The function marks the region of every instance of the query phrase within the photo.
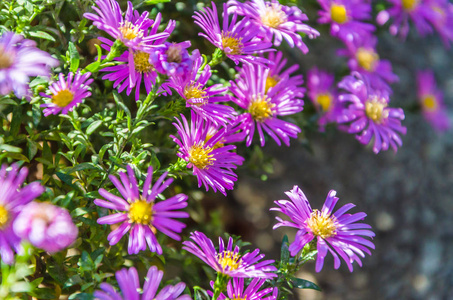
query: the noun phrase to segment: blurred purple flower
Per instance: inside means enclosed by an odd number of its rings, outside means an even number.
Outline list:
[[[378,90],[384,90],[391,95],[392,91],[390,84],[397,82],[399,79],[397,75],[392,72],[392,65],[390,61],[380,59],[380,58],[376,51],[377,37],[370,37],[367,39],[363,39],[354,43],[347,43],[347,49],[342,49],[337,52],[340,54],[349,57],[349,61],[348,64],[351,71],[356,71],[368,78],[371,88]]]
[[[287,85],[290,80],[288,77],[281,78],[280,82],[266,92],[266,83],[270,69],[259,65],[249,65],[244,65],[236,82],[230,81],[231,85],[230,90],[234,96],[229,96],[232,101],[246,111],[235,119],[232,123],[238,125],[245,132],[246,138],[246,145],[250,146],[252,142],[256,126],[259,134],[261,147],[265,145],[265,141],[263,129],[275,140],[278,145],[282,145],[280,139],[289,147],[290,137],[296,138],[301,129],[295,125],[277,118],[277,116],[282,116],[294,114],[303,110],[303,100],[299,99],[301,96],[299,92],[294,93],[293,89],[293,85]]]
[[[222,292],[216,300],[240,299],[253,300],[277,300],[278,290],[279,289],[270,287],[265,289],[259,290],[267,280],[254,277],[248,286],[244,287],[244,278],[234,278],[228,282],[227,289],[227,297]],[[207,292],[211,296],[214,294],[210,291]],[[215,283],[211,281],[211,287]]]
[[[441,132],[445,131],[449,129],[451,125],[447,111],[443,99],[443,94],[441,90],[437,89],[436,83],[433,72],[429,70],[425,71],[419,71],[417,74],[417,94],[422,109],[422,113],[424,117],[431,125],[436,131]]]
[[[212,8],[204,8],[204,11],[199,12],[195,12],[194,18],[197,25],[201,27],[206,34],[200,32],[199,35],[204,37],[215,46],[223,51],[227,57],[231,59],[236,65],[240,62],[244,63],[259,64],[266,64],[270,62],[266,59],[259,56],[255,56],[252,54],[271,51],[272,42],[263,42],[255,37],[260,28],[253,23],[251,23],[249,18],[244,18],[237,23],[237,14],[234,14],[230,23],[229,18],[225,2],[223,5],[223,25],[221,30],[217,12],[216,4],[212,1]]]
[[[399,134],[406,134],[406,127],[402,126],[400,121],[404,119],[404,111],[400,108],[392,108],[388,107],[389,100],[388,95],[385,91],[373,90],[361,75],[357,73],[353,75],[346,76],[337,86],[348,92],[339,95],[339,101],[343,103],[346,107],[336,121],[341,124],[346,123],[347,132],[355,135],[356,139],[361,143],[367,145],[374,138],[373,150],[376,154],[383,150],[388,150],[390,145],[396,153],[398,147],[403,144]]]
[[[368,224],[356,222],[365,218],[366,214],[362,212],[354,214],[344,214],[356,205],[350,203],[345,205],[334,213],[333,210],[339,199],[336,197],[336,191],[330,190],[321,211],[312,209],[306,197],[302,191],[298,186],[294,186],[292,190],[285,193],[291,200],[278,200],[274,202],[279,206],[270,210],[281,212],[289,217],[292,221],[287,221],[277,217],[278,222],[273,228],[275,229],[281,226],[293,227],[298,229],[294,242],[290,244],[289,249],[292,256],[296,256],[298,252],[302,250],[304,246],[316,238],[317,246],[316,272],[321,271],[324,263],[324,259],[328,251],[334,256],[334,268],[339,269],[341,262],[340,257],[345,261],[350,271],[354,271],[352,264],[355,260],[360,266],[363,266],[359,256],[364,257],[366,252],[371,255],[369,248],[374,249],[374,244],[362,236],[373,238],[375,235]]]
[[[192,69],[193,61],[192,57],[188,54],[187,48],[191,46],[191,42],[189,41],[178,43],[171,43],[167,42],[161,47],[150,53],[150,57],[151,61],[158,73],[164,74],[168,76],[183,76]]]
[[[191,233],[190,237],[193,241],[187,241],[183,242],[183,249],[193,254],[198,257],[211,267],[217,272],[233,278],[272,278],[278,276],[274,272],[278,270],[272,264],[274,260],[259,261],[264,258],[264,254],[259,254],[260,250],[256,249],[252,252],[241,254],[238,246],[235,246],[233,251],[233,239],[231,236],[226,247],[222,238],[219,237],[219,251],[216,250],[213,243],[204,233],[195,231]]]
[[[340,39],[346,43],[350,43],[369,38],[375,29],[374,25],[363,22],[371,19],[371,5],[369,1],[357,0],[317,0],[322,9],[318,13],[320,17],[317,23],[324,24],[331,24],[330,31],[331,35]]]
[[[124,268],[116,272],[116,279],[122,293],[118,293],[113,286],[107,283],[101,283],[100,287],[102,290],[98,290],[94,292],[94,298],[102,300],[141,300],[139,299],[148,300],[154,299],[157,300],[191,300],[190,295],[181,295],[185,288],[185,284],[181,282],[173,286],[172,285],[168,285],[162,288],[158,294],[157,291],[162,280],[163,274],[156,266],[151,266],[148,271],[143,289],[141,293],[140,283],[137,270],[133,267],[129,269]]]
[[[224,145],[226,129],[222,128],[215,132],[212,132],[212,123],[208,120],[206,120],[192,112],[191,117],[191,124],[189,125],[187,119],[181,114],[182,124],[179,119],[176,119],[177,123],[172,124],[177,128],[179,139],[172,135],[170,136],[179,147],[179,151],[177,155],[188,163],[187,167],[193,169],[193,174],[198,178],[198,187],[205,186],[207,192],[210,185],[215,192],[219,191],[226,196],[226,189],[231,191],[238,176],[231,170],[237,168],[237,165],[241,165],[244,159],[232,151],[237,147],[233,145]],[[209,133],[213,133],[212,137]]]
[[[194,60],[192,69],[183,76],[173,76],[169,78],[169,82],[165,85],[176,90],[181,97],[183,97],[186,102],[186,107],[191,107],[192,111],[206,119],[217,124],[224,124],[230,122],[230,121],[236,113],[232,107],[216,103],[217,102],[223,102],[229,100],[223,95],[228,89],[221,84],[216,84],[209,87],[206,87],[208,81],[211,77],[211,68],[207,64],[201,72],[200,69],[204,61],[203,57],[199,56],[197,51],[197,55]]]
[[[329,123],[335,123],[341,111],[341,106],[338,100],[338,94],[334,84],[334,75],[320,70],[319,71],[316,67],[307,72],[307,79],[308,96],[321,116],[318,120],[318,124],[320,125],[320,130],[323,130],[324,126]]]
[[[15,33],[6,31],[0,37],[0,95],[5,95],[13,91],[18,98],[30,95],[29,88],[29,77],[34,76],[44,76],[48,77],[50,74],[50,67],[54,67],[58,66],[59,62],[47,53],[37,48],[35,42]]]
[[[147,244],[151,251],[162,255],[162,249],[156,238],[156,232],[159,231],[173,239],[180,240],[179,234],[186,225],[184,223],[174,220],[174,218],[186,218],[190,215],[185,212],[179,211],[187,206],[187,196],[184,194],[178,194],[168,199],[157,202],[155,200],[158,194],[162,193],[174,180],[170,179],[165,180],[167,173],[165,173],[151,186],[152,180],[153,168],[149,166],[147,175],[143,187],[143,194],[140,196],[138,184],[132,168],[128,164],[127,169],[127,174],[123,172],[119,172],[120,180],[116,177],[110,174],[109,178],[120,193],[123,198],[115,195],[101,188],[98,193],[107,200],[97,199],[93,202],[98,206],[118,211],[119,212],[99,218],[97,222],[100,224],[106,224],[110,225],[120,223],[122,224],[107,236],[111,246],[115,244],[129,231],[128,254],[136,254],[147,248]]]
[[[21,240],[16,234],[13,229],[13,224],[17,216],[24,208],[24,206],[42,194],[45,189],[39,182],[33,182],[24,187],[21,188],[28,174],[28,169],[24,167],[20,169],[17,164],[12,164],[11,169],[7,171],[8,167],[5,163],[0,170],[0,253],[2,261],[10,265],[14,260],[14,253],[12,247],[17,252],[21,252],[22,248],[20,244]]]
[[[440,36],[446,48],[450,48],[450,45],[453,40],[453,3],[451,3],[447,0],[430,0],[426,2],[436,14],[429,15],[434,17],[430,19],[431,24]]]
[[[273,41],[274,46],[280,46],[283,38],[286,40],[291,48],[295,46],[299,48],[303,53],[307,53],[309,49],[302,40],[301,34],[305,34],[312,38],[318,37],[320,32],[303,23],[308,21],[308,17],[296,6],[289,7],[282,5],[276,0],[267,1],[261,0],[254,0],[243,3],[236,0],[230,0],[227,2],[229,14],[235,13],[239,15],[245,16],[260,27],[259,37],[263,38],[266,41]]]
[[[27,240],[33,245],[50,253],[54,253],[64,249],[72,244],[76,239],[78,235],[78,229],[74,224],[70,215],[67,210],[49,203],[32,202],[25,206],[15,220],[13,226],[14,232],[21,238]]]
[[[41,93],[41,97],[49,98],[51,102],[40,105],[45,108],[43,112],[45,117],[52,114],[56,115],[60,113],[62,114],[66,114],[71,111],[86,98],[92,94],[88,90],[90,85],[93,81],[93,79],[88,79],[92,73],[88,72],[82,75],[79,71],[74,75],[71,71],[68,75],[67,81],[64,77],[63,73],[59,73],[59,80],[51,84],[49,87],[50,94]]]
[[[426,0],[386,0],[390,3],[391,7],[386,10],[381,11],[377,16],[377,24],[382,25],[392,18],[394,23],[390,25],[390,33],[393,35],[397,35],[404,39],[407,35],[410,28],[409,23],[409,19],[413,22],[418,32],[422,37],[433,32],[434,31],[429,21],[438,18],[438,13],[430,6]]]
[[[93,21],[93,25],[107,33],[115,39],[120,41],[126,46],[135,51],[139,50],[146,52],[162,42],[158,42],[166,39],[174,29],[176,21],[170,20],[166,31],[157,34],[161,19],[161,14],[158,13],[155,20],[148,19],[149,12],[145,11],[140,15],[133,7],[132,3],[128,1],[127,6],[127,10],[124,17],[119,4],[114,0],[97,0],[95,4],[99,7],[91,6],[96,13],[84,13],[84,17]]]

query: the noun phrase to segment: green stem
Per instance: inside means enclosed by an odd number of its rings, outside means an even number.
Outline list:
[[[216,48],[216,49],[213,54],[212,57],[211,61],[209,62],[209,66],[213,67],[221,63],[226,59],[226,55],[225,54],[220,48]]]

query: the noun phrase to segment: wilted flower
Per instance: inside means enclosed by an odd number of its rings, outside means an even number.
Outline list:
[[[404,111],[400,108],[392,108],[388,107],[389,100],[387,92],[372,89],[360,74],[346,76],[337,86],[349,92],[340,95],[339,99],[346,107],[341,113],[337,120],[338,123],[343,124],[347,123],[347,132],[354,134],[357,140],[364,145],[369,144],[372,138],[374,138],[373,150],[376,154],[382,150],[388,150],[390,145],[396,152],[398,147],[402,145],[402,141],[399,134],[406,134],[406,127],[402,126],[400,121],[404,119]]]
[[[254,0],[243,3],[235,0],[228,0],[228,14],[235,13],[250,18],[251,21],[260,26],[260,32],[257,36],[267,41],[273,41],[275,46],[279,46],[284,38],[292,48],[296,46],[304,53],[309,52],[308,48],[302,40],[301,34],[305,34],[312,38],[319,36],[318,31],[303,23],[308,21],[308,17],[295,5],[290,7],[282,5],[276,0],[267,1],[261,0]]]
[[[138,299],[149,300],[153,299],[160,300],[191,300],[190,295],[181,295],[185,288],[185,284],[181,282],[173,286],[172,285],[168,285],[162,288],[158,294],[157,291],[163,276],[163,272],[159,270],[156,266],[151,266],[149,269],[145,279],[145,283],[142,292],[141,291],[138,274],[137,270],[133,266],[129,269],[125,268],[116,272],[116,279],[122,293],[118,293],[113,286],[107,283],[101,283],[100,288],[101,286],[102,291],[98,290],[94,292],[94,298],[102,300],[140,300]]]
[[[16,218],[13,225],[14,232],[20,237],[27,240],[33,245],[48,252],[53,253],[62,250],[70,245],[76,240],[78,233],[78,229],[74,224],[70,215],[67,210],[49,203],[31,202],[22,209],[20,213]]]
[[[317,248],[316,271],[318,272],[322,269],[325,257],[328,251],[333,255],[335,269],[339,268],[341,262],[339,256],[345,261],[350,271],[354,271],[352,264],[355,260],[360,266],[363,266],[359,256],[364,257],[366,252],[371,255],[369,248],[374,249],[374,244],[362,236],[374,238],[375,234],[370,230],[371,226],[363,223],[357,223],[357,221],[362,220],[367,216],[362,212],[354,214],[347,214],[345,213],[356,205],[350,203],[345,205],[334,213],[333,210],[339,199],[336,197],[336,191],[332,190],[329,192],[325,202],[321,210],[312,209],[306,197],[302,191],[298,186],[294,186],[292,190],[285,193],[291,200],[278,200],[274,202],[279,206],[270,210],[281,212],[289,217],[292,221],[287,221],[277,217],[275,218],[279,221],[273,228],[275,229],[281,226],[293,227],[298,229],[294,242],[290,243],[289,250],[292,256],[294,256],[303,249],[305,245],[315,239],[317,244]]]
[[[228,282],[227,289],[227,297],[222,292],[216,300],[235,299],[258,300],[277,300],[278,290],[279,289],[270,287],[265,289],[259,290],[263,285],[266,281],[265,279],[253,278],[249,285],[245,287],[244,284],[244,278],[234,278]],[[212,296],[214,294],[210,291],[207,293]],[[214,284],[211,282],[211,286]]]
[[[349,57],[349,60],[348,64],[351,71],[356,71],[363,75],[362,76],[367,77],[371,87],[378,90],[386,90],[389,94],[392,92],[390,84],[397,82],[399,79],[397,75],[392,72],[392,65],[390,61],[381,59],[380,58],[376,50],[377,38],[373,37],[370,37],[356,42],[347,44],[347,49],[343,49],[339,51],[339,54]]]
[[[201,72],[200,69],[204,60],[199,54],[194,60],[192,69],[183,76],[172,76],[166,85],[176,90],[181,97],[186,101],[186,107],[190,107],[196,114],[217,124],[224,124],[230,122],[230,121],[236,113],[232,107],[216,103],[229,100],[223,95],[228,89],[221,84],[216,84],[206,87],[208,81],[211,77],[211,68],[207,64]]]
[[[239,165],[241,165],[244,159],[232,151],[237,147],[233,145],[224,145],[226,129],[222,128],[215,132],[212,132],[212,123],[208,120],[204,120],[201,116],[191,113],[191,124],[189,125],[187,119],[181,114],[182,124],[179,119],[176,119],[177,123],[172,124],[177,128],[179,139],[172,135],[170,136],[179,147],[179,151],[177,155],[188,163],[187,167],[192,169],[194,174],[198,180],[198,187],[205,186],[207,192],[210,186],[213,188],[214,192],[219,191],[226,196],[226,189],[229,190],[233,189],[234,183],[237,179],[237,175],[232,171]]]
[[[34,76],[44,76],[48,77],[50,72],[50,67],[54,67],[58,66],[59,62],[47,53],[37,48],[35,42],[12,32],[4,32],[0,37],[0,95],[5,95],[13,91],[17,97],[29,96],[29,77]]]
[[[231,85],[230,90],[234,96],[230,96],[230,99],[246,111],[235,119],[232,124],[237,124],[245,132],[246,138],[246,145],[250,146],[252,142],[255,130],[255,124],[259,134],[261,146],[265,144],[263,129],[275,140],[278,145],[282,145],[280,139],[289,146],[290,137],[296,138],[301,129],[295,125],[277,118],[277,116],[282,116],[294,114],[303,110],[303,101],[298,97],[301,97],[300,93],[294,93],[292,89],[293,85],[287,85],[288,77],[283,78],[278,84],[271,88],[266,93],[266,83],[270,69],[259,65],[244,65],[243,69],[235,82],[230,81]]]
[[[86,98],[92,94],[88,90],[90,85],[93,81],[93,79],[88,79],[92,73],[88,72],[82,75],[79,71],[75,75],[71,72],[69,72],[67,81],[62,73],[59,74],[59,80],[49,86],[50,95],[48,94],[41,93],[41,97],[49,98],[51,102],[40,105],[45,108],[43,112],[45,116],[52,114],[56,115],[57,113],[66,114],[72,110]]]
[[[174,220],[174,218],[186,218],[190,216],[185,212],[179,211],[187,206],[187,196],[184,194],[178,194],[166,200],[156,202],[155,200],[158,194],[162,193],[174,180],[170,179],[165,180],[167,173],[164,173],[156,182],[152,187],[153,167],[148,167],[148,174],[144,183],[142,195],[140,196],[138,184],[134,173],[131,167],[127,165],[127,174],[121,171],[119,174],[121,181],[116,177],[110,174],[109,178],[120,193],[123,198],[112,194],[104,189],[99,189],[99,194],[107,200],[97,199],[93,202],[98,206],[118,211],[119,212],[99,218],[97,222],[100,224],[106,224],[110,225],[120,223],[122,224],[107,236],[111,246],[115,244],[130,230],[128,246],[128,254],[135,254],[147,248],[147,244],[151,251],[162,255],[162,249],[156,238],[157,230],[176,240],[180,240],[179,234],[186,225],[184,223]]]
[[[321,115],[318,122],[322,129],[328,123],[335,123],[341,111],[341,106],[338,102],[338,94],[335,88],[334,81],[334,75],[320,70],[315,67],[308,72],[307,77],[307,81],[308,95],[316,109]]]
[[[260,250],[256,249],[255,251],[242,254],[238,251],[240,250],[238,246],[233,247],[233,238],[230,237],[226,248],[222,238],[219,237],[219,251],[216,250],[213,243],[204,233],[195,231],[191,233],[190,237],[193,241],[187,241],[183,242],[183,249],[197,256],[217,272],[233,278],[272,278],[277,276],[276,274],[271,272],[277,271],[276,267],[272,266],[273,260],[259,261],[264,258],[264,254],[259,254]]]
[[[28,173],[28,168],[20,168],[17,164],[11,165],[11,170],[7,171],[7,165],[2,165],[0,172],[0,253],[2,261],[10,265],[14,260],[14,253],[12,247],[17,252],[21,251],[20,239],[13,230],[13,224],[17,216],[24,208],[24,206],[42,194],[45,189],[39,182],[33,182],[24,187],[21,188],[25,180]]]
[[[114,0],[97,0],[96,3],[98,7],[94,6],[92,7],[96,14],[92,13],[84,13],[84,17],[93,21],[93,25],[104,31],[117,40],[119,40],[126,46],[134,51],[146,51],[160,43],[156,43],[156,41],[165,40],[173,30],[175,26],[175,22],[170,20],[166,31],[157,34],[161,19],[161,14],[158,13],[155,20],[148,19],[149,12],[145,11],[140,15],[133,7],[132,3],[128,0],[127,10],[124,17],[118,2]]]
[[[371,19],[371,5],[369,1],[355,0],[317,0],[322,9],[318,12],[320,16],[318,22],[322,24],[329,23],[331,24],[330,31],[331,35],[340,39],[346,43],[354,42],[362,39],[366,39],[372,34],[375,29],[374,25],[362,22]]]
[[[417,95],[422,109],[422,113],[426,120],[432,125],[434,129],[440,132],[448,130],[450,127],[450,122],[446,108],[443,99],[443,94],[441,90],[437,89],[436,82],[432,71],[419,71],[417,74],[417,85],[418,91]]]
[[[223,26],[221,30],[220,26],[216,6],[212,1],[212,9],[206,7],[202,12],[195,12],[195,24],[199,25],[206,33],[199,33],[199,35],[204,37],[215,46],[223,51],[227,57],[234,61],[235,65],[241,62],[245,63],[266,64],[270,62],[262,57],[252,55],[261,52],[271,51],[272,42],[264,42],[256,38],[256,34],[259,30],[259,26],[251,23],[249,18],[244,18],[237,23],[237,14],[234,14],[230,24],[225,2],[223,6],[224,10],[223,15]]]

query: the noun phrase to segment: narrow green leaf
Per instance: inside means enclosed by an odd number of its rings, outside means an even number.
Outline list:
[[[91,135],[94,132],[102,125],[102,121],[101,120],[97,120],[95,121],[88,126],[86,131],[87,135]]]
[[[70,59],[70,70],[75,73],[77,70],[79,66],[80,60],[79,52],[77,50],[76,46],[71,42],[69,42],[68,49],[68,51]]]
[[[312,289],[316,290],[321,291],[320,287],[318,286],[314,283],[307,280],[302,279],[294,277],[293,278],[292,276],[291,281],[296,288],[303,289]]]
[[[39,30],[37,31],[29,31],[28,33],[30,36],[38,38],[43,39],[49,40],[54,42],[56,41],[54,37],[48,33],[43,31],[39,31]]]

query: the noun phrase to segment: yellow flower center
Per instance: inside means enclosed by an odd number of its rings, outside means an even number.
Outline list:
[[[372,50],[368,50],[364,48],[360,48],[357,50],[356,57],[358,62],[361,67],[366,70],[372,72],[374,71],[378,61],[379,61],[379,55]]]
[[[347,13],[346,9],[344,5],[332,4],[330,9],[330,13],[331,19],[335,22],[339,24],[342,24],[346,22],[347,20]]]
[[[181,54],[182,52],[181,47],[175,44],[171,44],[173,45],[170,45],[166,52],[167,56],[167,60],[170,62],[181,63],[182,59],[182,55]]]
[[[332,98],[330,94],[320,94],[316,96],[316,101],[322,109],[323,111],[327,111],[330,109],[332,102]]]
[[[238,269],[241,265],[242,261],[240,257],[239,253],[234,254],[234,252],[230,251],[225,251],[223,252],[218,254],[218,261],[222,268],[222,269],[226,269],[227,268],[230,270],[234,270]]]
[[[207,147],[205,148],[201,145],[195,145],[190,148],[189,153],[189,162],[199,169],[204,169],[209,166],[212,165],[215,160],[215,159],[212,154],[209,154],[215,149]]]
[[[236,38],[236,35],[232,35],[230,32],[226,32],[226,33],[222,31],[222,36],[221,34],[222,40],[222,49],[224,50],[229,47],[230,51],[226,54],[235,55],[242,54],[243,45],[242,42],[242,38]]]
[[[267,100],[266,96],[265,96],[261,98],[257,98],[256,100],[252,101],[248,109],[249,113],[252,115],[253,119],[259,122],[262,122],[271,117],[273,113],[271,108],[275,107],[275,104],[271,103]]]
[[[269,89],[277,85],[280,80],[281,79],[277,76],[268,76],[266,79],[265,88],[265,92],[267,93]]]
[[[327,216],[323,215],[320,211],[315,209],[311,214],[310,218],[307,221],[307,225],[315,236],[318,236],[324,239],[336,235],[336,227],[335,223],[336,219],[334,216],[327,215]]]
[[[215,144],[212,148],[212,150],[214,150],[218,148],[220,148],[224,146],[224,143],[225,139],[223,138]],[[205,139],[205,143],[206,143],[214,136],[216,132],[211,133],[213,134],[209,133],[207,134]]]
[[[432,95],[427,95],[429,96],[425,96],[422,100],[422,105],[425,110],[431,111],[435,111],[437,108],[437,99]]]
[[[12,56],[3,49],[4,48],[0,46],[0,70],[9,68],[13,63],[13,61]]]
[[[66,107],[74,98],[74,94],[70,91],[67,89],[66,89],[59,91],[57,94],[52,96],[51,101],[56,105],[60,107]]]
[[[268,26],[272,28],[276,28],[287,21],[287,15],[282,11],[281,6],[280,4],[276,3],[267,3],[264,13],[261,16],[261,21],[263,25]]]
[[[419,1],[420,0],[401,0],[401,3],[404,9],[408,11],[410,11],[412,10],[418,5]]]
[[[139,26],[136,26],[131,23],[132,22],[127,21],[122,24],[122,25],[119,29],[123,37],[124,38],[128,40],[132,40],[136,38],[136,37],[140,37],[144,35],[143,34],[139,28]]]
[[[151,222],[153,217],[153,213],[152,206],[153,208],[153,203],[147,202],[146,200],[142,200],[140,199],[130,204],[129,212],[128,217],[129,215],[130,222],[137,223],[145,225],[149,225]]]
[[[135,70],[138,72],[143,73],[147,73],[153,70],[153,66],[149,61],[149,54],[145,52],[139,51],[138,51],[133,54]]]
[[[387,104],[385,100],[383,99],[379,99],[376,97],[367,100],[365,104],[365,111],[367,116],[375,122],[377,123],[381,123],[382,121],[388,117],[388,111],[386,110]]]
[[[207,94],[205,90],[202,87],[201,89],[201,84],[199,84],[191,83],[191,84],[185,87],[184,90],[184,96],[187,100],[194,99],[203,99],[207,98],[206,94]],[[201,101],[203,102],[199,103],[200,105],[205,104],[205,101]]]
[[[0,229],[5,226],[8,221],[9,217],[8,212],[4,206],[0,205]]]

